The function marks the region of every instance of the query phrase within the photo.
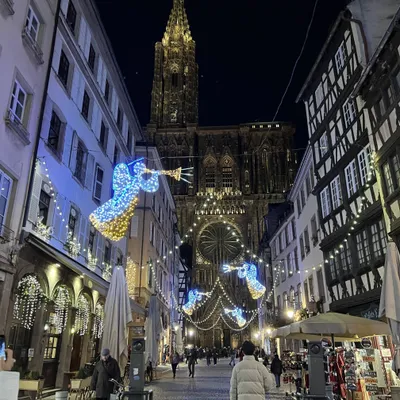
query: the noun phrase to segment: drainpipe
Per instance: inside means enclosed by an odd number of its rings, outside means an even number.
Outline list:
[[[31,160],[31,169],[29,178],[27,194],[26,195],[24,204],[25,208],[23,217],[22,226],[25,227],[28,216],[29,209],[29,205],[32,194],[35,170],[36,161],[42,128],[46,102],[53,59],[54,55],[55,43],[57,34],[58,24],[61,7],[61,0],[58,0],[57,3],[55,15],[55,20],[51,44],[49,59],[49,63],[47,71],[46,76],[43,94],[39,117],[39,121],[36,133],[36,138],[33,152]],[[20,237],[20,242],[22,242],[22,233]]]

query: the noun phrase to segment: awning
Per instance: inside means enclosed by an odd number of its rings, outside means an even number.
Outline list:
[[[41,239],[33,234],[29,234],[25,241],[31,244],[51,257],[57,262],[65,266],[77,274],[80,275],[84,274],[88,279],[92,281],[96,289],[104,296],[106,295],[110,284],[100,276],[87,268],[82,264],[70,257],[64,254]],[[132,313],[133,312],[144,315],[145,313],[145,309],[133,300],[130,301]]]

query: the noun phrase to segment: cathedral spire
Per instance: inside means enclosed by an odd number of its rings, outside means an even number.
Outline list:
[[[195,43],[191,35],[190,28],[183,0],[173,0],[173,5],[162,41],[155,44],[155,64],[152,94],[151,115],[151,122],[159,127],[176,126],[184,127],[188,123],[198,123],[198,67],[195,60]]]

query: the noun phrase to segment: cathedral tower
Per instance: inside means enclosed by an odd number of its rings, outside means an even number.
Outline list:
[[[198,67],[195,60],[195,43],[192,38],[184,5],[184,0],[174,0],[173,6],[162,41],[155,44],[155,66],[152,93],[151,116],[151,123],[159,127],[183,127],[189,124],[198,122]]]

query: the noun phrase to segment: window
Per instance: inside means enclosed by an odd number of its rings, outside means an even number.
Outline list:
[[[310,251],[310,244],[308,228],[307,226],[304,231],[304,240],[305,248],[305,252],[307,255]]]
[[[369,179],[370,171],[370,149],[368,145],[367,147],[358,154],[358,159],[360,175],[361,184],[364,185],[367,181]]]
[[[77,179],[83,184],[85,179],[86,169],[87,151],[82,141],[78,139],[78,142],[76,154],[76,159],[75,172],[74,174]]]
[[[114,151],[113,159],[113,163],[115,166],[118,162],[119,158],[119,150],[117,146],[115,146]]]
[[[348,197],[351,197],[357,191],[358,187],[358,183],[356,169],[355,161],[352,161],[345,169],[346,184],[347,188]]]
[[[320,194],[321,205],[322,217],[324,218],[328,216],[331,210],[331,207],[329,193],[329,188],[327,187],[323,189]]]
[[[148,284],[149,288],[152,288],[153,281],[153,277],[152,268],[156,268],[155,267],[153,264],[152,259],[149,259],[148,264]]]
[[[84,118],[88,121],[89,121],[90,100],[90,98],[86,90],[85,89],[84,93],[82,105],[81,113]]]
[[[322,133],[324,134],[320,137],[319,142],[320,157],[322,158],[327,152],[328,150],[328,141],[326,133]]]
[[[70,64],[69,60],[63,50],[61,50],[60,60],[59,64],[58,73],[58,77],[65,88],[67,88],[68,82]]]
[[[94,71],[95,67],[96,59],[96,53],[94,48],[92,44],[90,44],[89,55],[88,60],[88,64],[91,70]]]
[[[11,99],[10,108],[9,107],[10,113],[10,119],[18,122],[22,124],[24,116],[25,106],[26,106],[27,94],[18,81],[16,80],[14,83]]]
[[[49,210],[51,200],[51,196],[43,190],[41,190],[39,200],[39,215],[42,219],[42,223],[46,225],[47,225]]]
[[[177,87],[178,85],[178,75],[177,73],[173,73],[171,79],[172,77],[172,85],[173,87]]]
[[[304,188],[302,188],[301,191],[301,200],[302,210],[305,206],[305,197]]]
[[[283,295],[283,308],[286,310],[289,306],[288,300],[288,296],[287,292],[284,292]]]
[[[392,165],[395,178],[396,178],[395,183],[398,188],[400,184],[400,165],[399,158],[397,154],[393,155],[395,156],[390,157],[390,161]]]
[[[299,242],[300,240],[300,245],[301,259],[303,260],[305,258],[305,254],[304,243],[303,235],[300,235]]]
[[[31,38],[34,42],[37,42],[38,34],[40,25],[39,20],[31,6],[29,6],[25,27],[27,32]]]
[[[226,192],[231,192],[232,190],[233,185],[232,172],[232,167],[223,167],[222,172],[222,183],[223,191]]]
[[[371,258],[369,246],[368,242],[368,238],[366,230],[363,230],[363,231],[356,235],[356,243],[358,255],[359,263],[361,267],[366,266],[369,262]]]
[[[313,166],[311,166],[310,175],[311,188],[313,189],[314,187],[314,171]]]
[[[117,116],[117,125],[120,130],[122,130],[123,122],[123,116],[122,111],[120,107],[118,107]]]
[[[325,287],[322,270],[320,269],[319,269],[316,274],[318,289],[319,299],[323,301],[325,300]]]
[[[296,238],[296,229],[295,222],[294,218],[291,222],[292,233],[293,235],[293,239]]]
[[[307,198],[310,194],[312,189],[311,188],[311,184],[309,174],[306,178],[306,188]]]
[[[154,244],[154,225],[152,221],[150,221],[150,228],[149,233],[150,243],[153,244]]]
[[[110,95],[110,84],[108,80],[106,79],[105,83],[105,87],[104,96],[107,102],[108,103],[109,103]]]
[[[94,255],[94,243],[96,235],[96,229],[91,225],[90,227],[88,241],[88,249],[90,253],[90,254]]]
[[[117,251],[115,265],[117,265],[122,266],[123,264],[123,256],[122,252],[118,249]]]
[[[111,264],[111,243],[107,240],[105,241],[104,254],[104,263],[109,264]]]
[[[350,250],[347,242],[344,242],[344,244],[340,245],[339,254],[340,262],[344,273],[349,273],[351,268],[352,263]]]
[[[287,232],[287,242],[290,243],[292,242],[294,238],[293,236],[293,232],[292,228],[293,220],[291,220],[289,224],[288,224],[286,228]]]
[[[61,129],[62,123],[60,119],[53,109],[52,114],[51,120],[50,122],[50,126],[47,143],[49,147],[57,153],[59,150],[61,133]]]
[[[127,138],[127,143],[128,151],[131,152],[132,152],[132,148],[133,140],[132,132],[129,130],[128,129]]]
[[[95,178],[93,195],[94,199],[100,202],[101,202],[102,185],[103,185],[104,172],[101,167],[97,165],[96,167]]]
[[[287,256],[287,267],[289,276],[291,276],[293,274],[292,265],[291,259],[291,255],[290,252]]]
[[[286,247],[286,242],[285,231],[283,231],[282,233],[281,231],[280,237],[281,251],[283,251]]]
[[[313,245],[314,247],[317,245],[318,241],[317,224],[316,220],[316,216],[314,214],[313,217],[311,219],[311,232]]]
[[[331,189],[332,201],[332,209],[334,210],[339,207],[342,203],[342,198],[340,182],[340,177],[338,176],[332,180],[330,184]]]
[[[384,179],[385,183],[386,193],[387,196],[393,193],[394,189],[394,186],[391,174],[390,167],[389,163],[387,162],[385,163],[384,163],[382,167]]]
[[[75,8],[71,0],[69,2],[69,3],[67,11],[66,20],[67,23],[74,34],[75,32],[76,23],[77,17],[77,13]]]
[[[355,118],[356,114],[356,110],[354,101],[353,100],[349,100],[344,104],[343,108],[345,123],[346,127],[349,127]]]
[[[6,216],[10,197],[11,193],[12,181],[10,177],[8,177],[5,173],[0,170],[0,235],[4,234],[3,233],[3,228],[6,222]]]
[[[346,57],[345,43],[343,42],[342,42],[337,51],[335,55],[335,61],[336,69],[338,74],[341,72],[345,65]]]
[[[301,205],[300,196],[298,196],[296,200],[298,212],[298,216],[300,216],[302,209]]]
[[[384,256],[386,247],[386,237],[385,235],[386,231],[383,224],[382,220],[371,226],[372,242],[372,246],[374,258],[376,259]]]
[[[106,127],[106,126],[102,120],[101,125],[99,142],[101,147],[105,150],[107,149],[108,135],[108,130]]]
[[[213,193],[215,189],[216,184],[215,179],[215,167],[207,167],[206,170],[206,175],[205,179],[206,187],[206,192],[209,193]]]
[[[71,207],[68,221],[68,232],[74,237],[76,233],[77,224],[78,220],[78,211],[73,207]]]
[[[323,92],[322,81],[318,86],[315,93],[316,105],[317,109],[319,107],[323,100]]]
[[[298,253],[297,246],[294,250],[294,260],[296,272],[299,271],[298,255]]]

